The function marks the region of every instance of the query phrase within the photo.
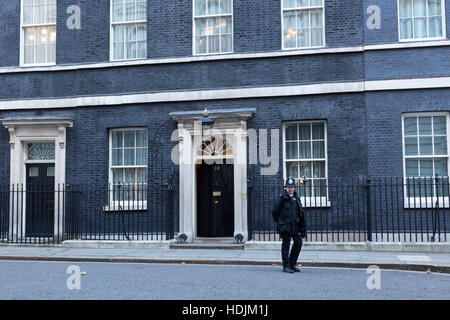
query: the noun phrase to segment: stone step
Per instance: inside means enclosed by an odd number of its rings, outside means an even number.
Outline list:
[[[234,238],[232,237],[196,237],[198,238],[194,238],[192,242],[195,243],[226,243],[233,244],[234,242]]]
[[[221,242],[206,242],[208,243],[200,242],[191,242],[189,243],[175,243],[170,245],[171,250],[172,249],[209,249],[230,250],[244,250],[244,244],[227,243]]]

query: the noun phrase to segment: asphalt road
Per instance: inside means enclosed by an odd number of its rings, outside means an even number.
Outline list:
[[[85,263],[10,261],[0,261],[0,299],[158,299],[168,299],[172,300],[187,299],[237,300],[250,299],[416,299],[450,299],[450,274],[380,270],[380,289],[368,289],[367,281],[370,276],[365,269],[315,268],[303,268],[301,273],[289,274],[281,272],[281,266],[240,266],[218,265],[162,264],[116,263]],[[67,273],[67,268],[74,265],[74,273]],[[67,283],[74,288],[80,283],[80,289],[68,289]],[[376,281],[369,282],[376,285]]]

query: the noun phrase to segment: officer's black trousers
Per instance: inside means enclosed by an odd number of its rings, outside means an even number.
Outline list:
[[[282,240],[282,248],[281,248],[283,267],[296,265],[301,250],[302,244],[302,240],[299,232],[291,232],[289,233],[281,233],[280,236]],[[293,245],[290,254],[289,253],[291,237],[293,240]]]

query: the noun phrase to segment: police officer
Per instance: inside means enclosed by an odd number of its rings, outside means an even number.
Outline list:
[[[289,273],[300,272],[300,269],[296,266],[298,257],[300,253],[302,244],[302,239],[307,237],[304,212],[301,202],[295,190],[295,182],[293,178],[288,178],[286,181],[284,190],[276,200],[271,213],[277,225],[277,230],[282,240],[282,247],[281,249],[283,265],[283,271]],[[289,253],[291,237],[294,243],[291,250],[290,255]]]

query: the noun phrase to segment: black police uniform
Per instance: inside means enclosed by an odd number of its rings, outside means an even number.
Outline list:
[[[300,253],[302,245],[302,238],[306,238],[306,229],[304,215],[304,211],[302,207],[301,202],[296,192],[291,195],[285,190],[277,199],[272,210],[272,215],[277,224],[277,230],[279,233],[282,240],[282,246],[281,251],[284,271],[291,269],[297,264],[298,257]],[[295,186],[293,179],[288,179],[285,186]],[[291,238],[293,239],[294,244],[289,255],[289,251]]]

